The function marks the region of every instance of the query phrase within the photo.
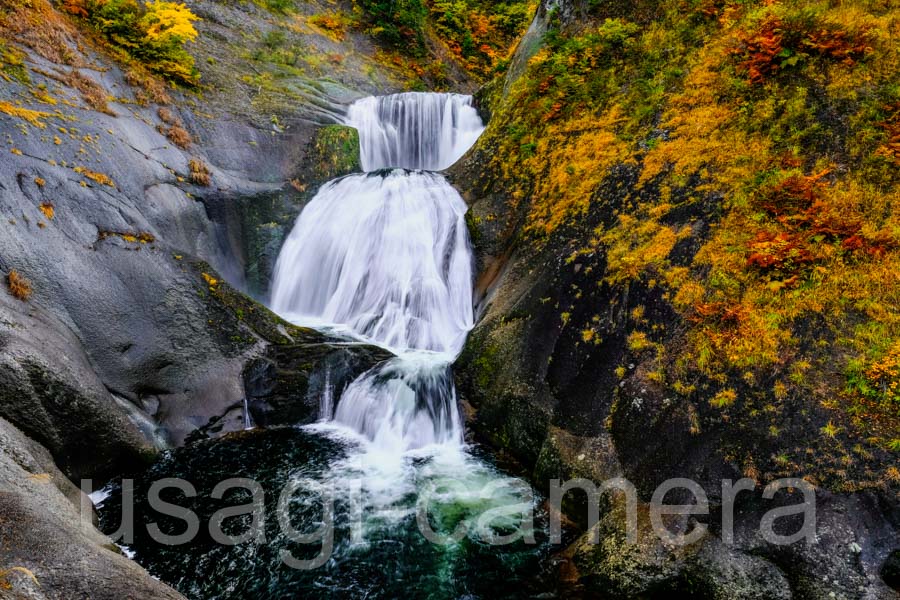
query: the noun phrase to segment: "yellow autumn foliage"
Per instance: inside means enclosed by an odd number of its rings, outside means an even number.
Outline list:
[[[496,179],[479,183],[501,188],[522,225],[517,241],[539,251],[565,245],[572,263],[580,256],[601,256],[606,264],[595,283],[622,290],[636,284],[655,294],[681,316],[677,343],[661,338],[670,359],[660,383],[690,391],[697,378],[725,391],[780,371],[775,402],[804,395],[826,406],[845,408],[861,429],[880,423],[869,435],[883,438],[898,430],[900,309],[900,91],[895,83],[900,64],[900,5],[879,0],[840,3],[805,0],[761,3],[707,2],[703,11],[679,0],[660,0],[660,18],[651,23],[628,22],[625,18],[590,21],[571,31],[553,26],[521,75],[494,98],[488,128],[480,142]],[[713,405],[728,406],[736,399],[729,393],[714,398]],[[772,40],[796,46],[766,54]],[[588,324],[576,323],[585,342],[593,336]],[[780,41],[770,26],[774,21],[787,35]],[[640,348],[644,339],[633,333],[628,344]],[[863,419],[877,410],[878,420]]]
[[[5,101],[0,101],[0,113],[24,120],[35,127],[41,128],[45,128],[46,124],[41,120],[52,115],[48,112],[32,110],[21,107]]]
[[[548,235],[569,220],[585,213],[591,203],[593,194],[609,167],[630,161],[628,148],[615,134],[614,127],[622,118],[619,106],[614,106],[599,118],[584,114],[572,119],[551,124],[538,142],[532,157],[526,159],[525,164],[532,172],[540,174],[535,181],[534,196],[543,201],[533,203],[529,214],[527,231],[541,235]]]
[[[196,40],[199,35],[193,24],[200,19],[185,4],[160,0],[152,0],[145,4],[137,0],[66,0],[62,8],[71,14],[85,19],[106,37],[107,41],[124,59],[138,62],[144,67],[159,74],[169,81],[195,86],[200,76],[193,57],[187,52],[185,45]],[[158,83],[148,82],[146,77],[131,77],[139,71],[132,68],[129,74],[130,82],[152,90],[152,95],[159,100],[166,100],[165,92]]]
[[[146,37],[149,41],[162,44],[192,42],[196,40],[198,33],[193,25],[193,21],[198,21],[199,17],[192,13],[186,5],[162,0],[154,0],[146,5],[146,12],[142,18],[141,22],[145,30]]]
[[[604,233],[602,229],[597,232],[600,236],[597,241],[607,246],[607,280],[614,282],[635,279],[654,268],[661,271],[666,265],[666,261],[677,240],[677,233],[671,228],[649,219],[641,219],[623,213],[619,219],[617,226]]]

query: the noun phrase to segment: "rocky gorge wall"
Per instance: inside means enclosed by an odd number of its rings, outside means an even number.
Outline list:
[[[449,175],[470,205],[469,222],[479,261],[479,320],[457,365],[459,387],[475,436],[500,449],[545,489],[551,479],[587,478],[597,483],[623,476],[636,486],[643,504],[666,478],[687,477],[699,483],[711,499],[710,536],[685,548],[668,547],[652,535],[642,511],[640,544],[625,545],[621,498],[608,498],[597,546],[585,535],[564,554],[574,589],[601,597],[669,597],[676,592],[711,598],[894,598],[897,592],[893,571],[898,555],[897,411],[892,399],[859,389],[859,373],[891,353],[893,315],[866,306],[893,306],[897,281],[889,272],[895,263],[897,172],[890,146],[890,70],[897,67],[896,45],[887,40],[898,24],[896,10],[876,1],[846,12],[829,3],[643,2],[639,3],[545,2],[531,30],[545,32],[543,44],[524,44],[507,78],[494,81],[479,94],[491,123],[476,147]],[[762,487],[779,477],[801,477],[817,486],[817,542],[777,548],[760,538],[757,525],[772,505],[761,498]],[[758,487],[738,504],[738,534],[732,546],[721,543],[722,480],[747,477]],[[841,58],[818,48],[804,35],[841,37]],[[575,493],[564,506],[569,517],[585,527],[585,498]],[[761,48],[768,41],[791,62],[777,62]],[[884,250],[855,251],[878,238]],[[688,530],[689,519],[673,526]]]
[[[721,478],[750,477],[761,486],[778,476],[803,475],[818,485],[820,543],[778,550],[759,538],[756,525],[770,503],[746,497],[732,547],[711,539],[679,551],[651,541],[623,551],[619,504],[612,500],[600,525],[602,545],[577,540],[565,554],[573,590],[624,597],[668,597],[678,592],[713,598],[894,597],[898,531],[897,419],[873,368],[888,364],[896,334],[896,180],[892,73],[896,73],[897,10],[876,0],[840,10],[830,3],[801,3],[810,13],[797,16],[777,2],[637,2],[561,2],[542,6],[519,54],[479,72],[501,74],[478,95],[490,125],[480,144],[449,174],[471,205],[469,221],[479,260],[479,320],[456,371],[475,434],[520,464],[538,486],[552,477],[629,478],[645,503],[660,480],[690,476],[706,489],[716,510]],[[28,568],[41,585],[20,571],[3,574],[33,597],[178,597],[78,525],[70,479],[113,476],[153,458],[163,445],[240,428],[245,391],[260,422],[307,419],[315,408],[290,401],[317,389],[316,364],[333,365],[349,376],[385,356],[370,348],[349,351],[312,332],[290,327],[243,294],[264,300],[273,261],[296,214],[320,182],[356,169],[353,133],[333,125],[335,109],[360,95],[407,89],[417,67],[384,55],[364,31],[329,29],[331,6],[308,3],[287,14],[252,3],[190,2],[201,38],[191,49],[202,74],[199,90],[174,90],[145,77],[53,3],[2,1],[0,127],[5,138],[0,170],[0,272],[24,277],[31,293],[0,293],[0,565]],[[772,17],[807,33],[795,39],[773,33]],[[858,22],[871,38],[853,44],[857,29],[834,33],[832,24]],[[830,35],[810,43],[808,21],[822,18]],[[448,70],[462,91],[474,85],[452,64]],[[775,63],[765,44],[776,40],[788,54]],[[574,497],[567,516],[579,522],[584,504]]]
[[[290,404],[305,398],[317,365],[332,365],[336,385],[385,357],[379,350],[333,346],[320,334],[288,325],[238,290],[264,299],[270,270],[293,219],[320,183],[358,168],[356,132],[334,124],[344,105],[359,96],[403,89],[406,74],[374,62],[375,46],[367,34],[356,32],[337,38],[306,23],[304,14],[275,12],[253,4],[191,3],[201,37],[191,49],[202,72],[201,87],[171,88],[58,5],[36,0],[0,3],[0,129],[4,138],[0,166],[0,266],[4,286],[0,301],[0,464],[5,464],[0,491],[0,597],[178,597],[121,555],[89,524],[82,528],[77,514],[82,494],[71,483],[87,476],[100,486],[107,477],[140,469],[165,447],[242,428],[245,387],[254,393],[251,410],[269,423],[312,420],[318,407]],[[271,53],[304,51],[291,67]],[[343,66],[322,67],[322,61],[338,52]],[[310,15],[324,8],[308,3],[303,9]]]

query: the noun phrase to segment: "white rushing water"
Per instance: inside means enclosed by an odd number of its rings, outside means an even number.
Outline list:
[[[330,386],[321,401],[320,423],[311,428],[340,438],[357,449],[329,470],[332,479],[360,481],[366,507],[409,514],[403,503],[426,480],[449,477],[474,491],[496,476],[490,468],[467,454],[450,365],[459,353],[473,324],[473,257],[464,218],[467,205],[437,170],[451,166],[476,140],[484,128],[470,97],[450,94],[403,94],[361,100],[350,107],[346,122],[359,130],[363,168],[372,172],[339,178],[323,186],[302,212],[282,250],[275,268],[271,308],[295,323],[346,330],[395,352],[398,356],[361,375],[338,396]]]
[[[449,167],[474,143],[484,127],[468,96],[443,94],[404,94],[360,100],[350,107],[347,123],[359,128],[363,169],[376,172],[348,176],[326,184],[303,210],[281,252],[274,272],[272,308],[295,323],[329,330],[340,329],[392,350],[398,356],[365,372],[341,391],[327,384],[321,398],[319,422],[306,428],[341,441],[347,456],[330,464],[320,479],[305,485],[355,492],[340,493],[361,517],[360,537],[348,552],[368,552],[366,539],[398,535],[417,520],[417,503],[424,498],[434,506],[440,523],[462,518],[473,535],[490,537],[494,531],[505,531],[535,506],[529,485],[518,479],[506,477],[470,453],[465,441],[451,368],[473,324],[473,257],[465,221],[466,204],[442,175],[431,171]],[[448,565],[454,562],[456,542],[446,547]],[[482,521],[483,514],[503,515],[498,519]]]
[[[347,176],[327,183],[303,210],[276,262],[272,292],[272,308],[293,322],[322,327],[349,329],[352,333],[394,351],[398,357],[363,374],[336,399],[323,399],[320,419],[347,426],[385,456],[432,446],[461,446],[463,437],[450,367],[473,324],[473,259],[465,221],[466,205],[450,184],[438,173],[412,169],[436,169],[449,166],[473,144],[484,127],[467,95],[409,93],[360,100],[349,108],[347,122],[359,128],[363,167],[378,172]]]
[[[469,96],[455,94],[407,93],[387,96],[364,98],[350,106],[345,123],[359,130],[362,168],[366,171],[395,167],[410,169],[443,170],[455,163],[475,142],[485,128]]]
[[[396,170],[390,173],[352,175],[326,184],[303,211],[284,246],[276,264],[272,294],[272,309],[291,320],[345,325],[358,334],[399,353],[412,349],[457,354],[472,323],[472,261],[464,218],[466,205],[455,190],[439,174]]]

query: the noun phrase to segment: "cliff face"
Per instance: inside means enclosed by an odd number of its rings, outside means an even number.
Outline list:
[[[234,288],[262,297],[278,249],[300,208],[321,182],[356,169],[358,154],[355,132],[333,124],[346,103],[362,95],[405,89],[409,74],[397,66],[378,66],[376,44],[363,31],[323,29],[308,19],[340,7],[305,4],[305,13],[246,3],[191,2],[198,35],[185,56],[166,46],[182,64],[161,63],[128,42],[136,25],[125,18],[136,4],[120,3],[112,14],[122,28],[112,35],[89,18],[109,3],[0,2],[0,230],[0,439],[2,547],[0,551],[0,594],[28,594],[32,597],[177,597],[109,548],[90,524],[80,528],[77,509],[80,494],[68,481],[88,477],[99,485],[107,477],[138,468],[168,445],[181,443],[189,435],[210,435],[241,428],[245,380],[262,385],[251,408],[274,422],[310,420],[315,412],[303,403],[315,365],[334,363],[348,375],[385,357],[368,349],[334,348],[323,335],[289,326]],[[293,372],[286,383],[268,374],[280,365]],[[194,83],[174,88],[164,78],[189,77]]]
[[[671,477],[690,477],[704,488],[714,506],[721,501],[721,479],[751,478],[761,488],[778,477],[802,477],[818,487],[820,540],[811,546],[772,547],[752,534],[766,506],[758,497],[744,507],[744,537],[724,548],[711,517],[711,538],[682,552],[653,543],[621,550],[621,524],[609,515],[601,525],[607,544],[573,546],[569,553],[581,585],[618,598],[688,591],[707,597],[894,597],[879,574],[897,545],[898,470],[897,331],[898,199],[896,44],[900,14],[890,3],[874,1],[836,7],[826,3],[657,2],[560,2],[543,6],[531,31],[544,32],[543,43],[524,43],[506,79],[494,82],[480,94],[492,122],[472,153],[453,169],[452,177],[471,205],[470,224],[480,262],[481,317],[458,364],[460,390],[476,432],[520,461],[540,486],[552,479],[628,477],[646,503],[659,483]],[[583,521],[585,507],[573,501],[569,516]]]
[[[889,0],[845,3],[673,0],[558,2],[542,6],[518,53],[508,61],[501,50],[520,28],[529,3],[484,4],[439,2],[353,4],[189,1],[197,41],[187,41],[183,12],[178,41],[134,47],[136,20],[109,30],[109,15],[129,15],[129,2],[0,1],[0,270],[7,288],[0,295],[0,517],[5,524],[0,552],[0,585],[11,578],[32,597],[122,597],[113,578],[141,597],[175,596],[78,527],[69,479],[121,473],[154,456],[163,445],[241,427],[239,404],[246,392],[259,419],[302,421],[312,409],[294,401],[316,387],[315,364],[337,365],[348,375],[385,357],[370,349],[336,349],[323,336],[284,324],[235,288],[261,299],[286,230],[318,184],[355,168],[354,134],[332,124],[342,105],[361,95],[427,87],[467,90],[501,72],[480,94],[491,121],[484,138],[452,175],[472,206],[470,223],[480,262],[481,318],[460,361],[459,386],[478,434],[522,462],[539,485],[552,477],[629,478],[647,501],[658,482],[673,476],[694,478],[717,504],[723,478],[750,477],[760,485],[783,476],[801,476],[818,485],[819,543],[773,549],[755,533],[760,515],[770,507],[758,497],[745,499],[732,547],[711,539],[679,551],[650,542],[624,550],[615,502],[599,526],[604,544],[575,543],[568,553],[577,586],[614,595],[648,598],[680,591],[715,598],[893,597],[899,524],[897,493],[900,224],[897,220],[900,14]],[[4,572],[11,565],[35,572],[40,588],[23,571]]]
[[[281,240],[303,202],[318,183],[354,168],[356,152],[345,149],[355,138],[331,126],[343,103],[366,91],[393,90],[403,84],[389,70],[329,79],[308,64],[290,69],[263,54],[270,48],[290,48],[304,40],[309,57],[342,49],[353,73],[362,73],[372,44],[362,35],[339,43],[311,30],[272,37],[288,20],[251,5],[196,4],[194,11],[203,17],[196,54],[204,87],[177,92],[89,26],[45,2],[7,4],[3,23],[5,84],[0,92],[6,156],[2,162],[2,237],[0,251],[4,279],[22,281],[30,290],[15,297],[4,293],[4,414],[59,455],[72,476],[111,473],[132,457],[121,445],[151,450],[134,442],[140,429],[122,422],[121,404],[148,414],[162,429],[161,434],[178,444],[184,435],[242,399],[242,364],[273,338],[254,331],[242,317],[232,326],[210,303],[223,273],[229,281],[259,294]],[[50,403],[48,388],[70,401]],[[269,81],[268,90],[253,78]]]

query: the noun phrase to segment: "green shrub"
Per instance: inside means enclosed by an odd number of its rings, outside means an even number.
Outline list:
[[[417,57],[425,56],[426,48],[425,25],[428,12],[426,7],[422,0],[360,0],[359,5],[363,12],[371,33],[376,35],[389,45],[402,52]]]

